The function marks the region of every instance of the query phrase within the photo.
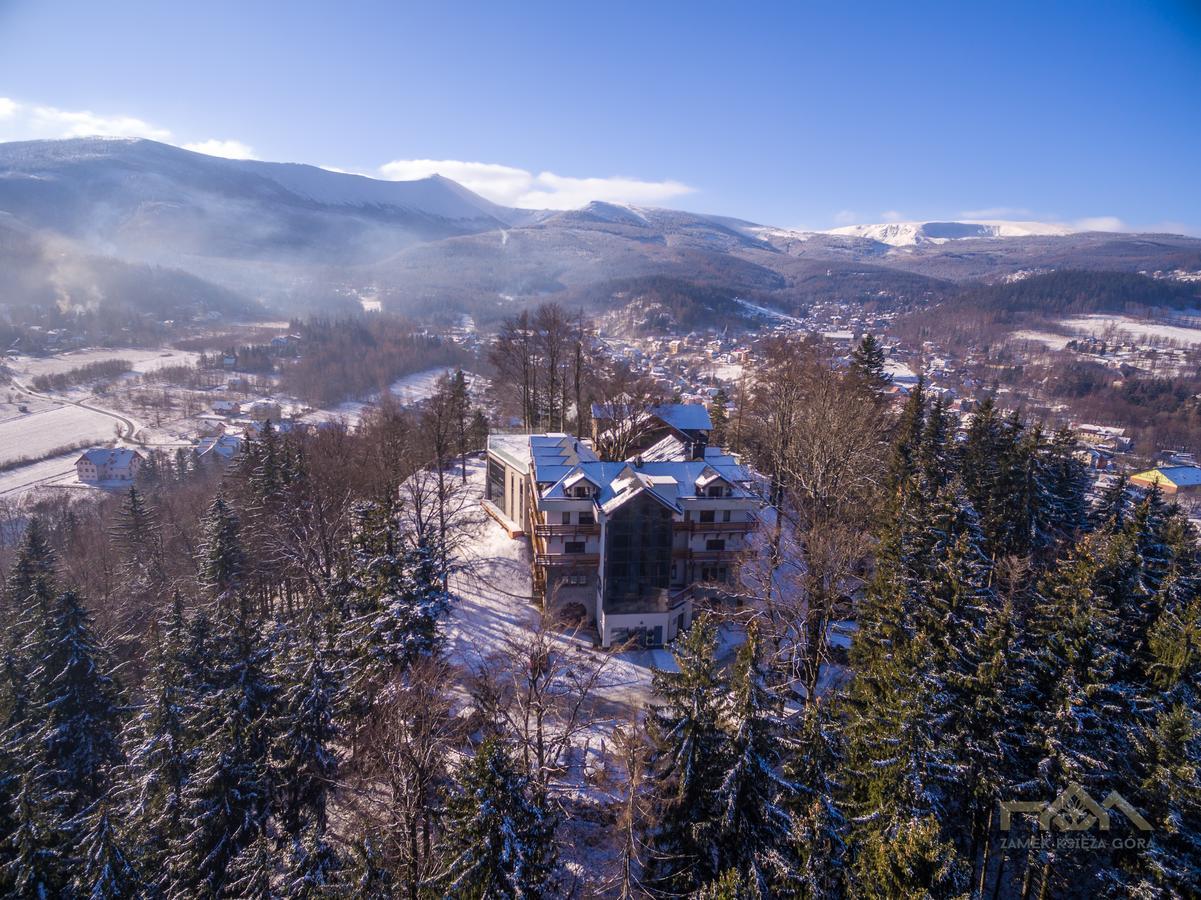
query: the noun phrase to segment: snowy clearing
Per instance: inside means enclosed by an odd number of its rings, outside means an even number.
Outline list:
[[[79,455],[78,450],[0,473],[0,496],[17,494],[38,487],[78,486],[74,464]]]
[[[163,348],[142,349],[122,348],[105,348],[71,351],[44,358],[22,356],[9,359],[10,368],[24,381],[37,376],[59,374],[88,364],[115,359],[124,359],[130,362],[135,372],[144,373],[166,366],[192,364],[199,358],[199,353]]]
[[[83,441],[102,443],[115,438],[115,421],[107,414],[68,405],[27,414],[0,422],[0,462],[7,462],[24,457],[35,458],[55,449]]]
[[[1184,345],[1201,345],[1201,329],[1159,321],[1146,321],[1119,315],[1097,315],[1079,316],[1066,320],[1061,324],[1077,333],[1100,337],[1113,332],[1127,339],[1150,342],[1154,341]]]

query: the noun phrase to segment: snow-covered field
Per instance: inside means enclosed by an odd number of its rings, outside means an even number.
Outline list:
[[[32,464],[0,472],[0,496],[15,495],[37,487],[57,487],[78,485],[74,462],[79,457],[79,452],[74,451]]]
[[[1018,330],[1009,335],[1012,340],[1033,342],[1040,343],[1055,351],[1064,349],[1071,338],[1067,336],[1053,333],[1033,330]]]
[[[115,349],[89,349],[67,352],[44,358],[21,356],[9,360],[9,364],[16,375],[24,381],[37,376],[57,374],[92,363],[115,359],[129,360],[135,372],[144,373],[164,366],[190,364],[198,358],[198,353],[171,349],[140,349],[119,348]]]
[[[1201,329],[1159,321],[1145,321],[1126,316],[1097,314],[1075,317],[1064,321],[1063,325],[1075,333],[1100,337],[1115,333],[1127,339],[1150,343],[1156,341],[1186,345],[1201,345]]]
[[[9,418],[0,423],[0,463],[24,457],[35,458],[57,448],[83,441],[102,443],[115,438],[114,419],[105,414],[67,405]]]

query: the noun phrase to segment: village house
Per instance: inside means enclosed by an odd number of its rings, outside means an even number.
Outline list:
[[[144,459],[136,450],[125,448],[93,448],[83,452],[75,463],[79,481],[92,484],[113,481],[133,481]]]
[[[643,646],[658,646],[670,641],[691,624],[694,598],[726,596],[735,583],[739,558],[757,524],[758,501],[748,488],[749,475],[730,454],[703,445],[696,456],[696,443],[668,433],[648,452],[623,461],[600,460],[587,442],[564,434],[492,435],[488,442],[484,506],[515,537],[528,535],[533,549],[532,569],[534,589],[547,608],[595,626],[601,647],[633,641]]]

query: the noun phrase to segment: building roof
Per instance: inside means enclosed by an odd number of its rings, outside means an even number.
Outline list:
[[[127,448],[93,448],[84,451],[76,463],[85,460],[99,467],[104,466],[121,468],[129,466],[134,458],[141,458],[137,451]]]
[[[1201,467],[1184,465],[1176,466],[1164,466],[1148,470],[1132,476],[1132,480],[1136,480],[1150,484],[1167,484],[1178,488],[1201,487]]]
[[[649,408],[649,412],[669,426],[681,431],[711,431],[713,426],[708,410],[703,404],[663,404]]]

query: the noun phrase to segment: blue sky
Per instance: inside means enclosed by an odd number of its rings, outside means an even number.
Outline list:
[[[139,134],[228,155],[306,162],[384,177],[416,177],[438,170],[501,202],[566,207],[597,198],[721,213],[784,226],[813,228],[892,219],[975,218],[1039,219],[1099,226],[1201,231],[1201,5],[1196,2],[718,3],[419,3],[110,2],[0,0],[0,140],[92,133]]]

